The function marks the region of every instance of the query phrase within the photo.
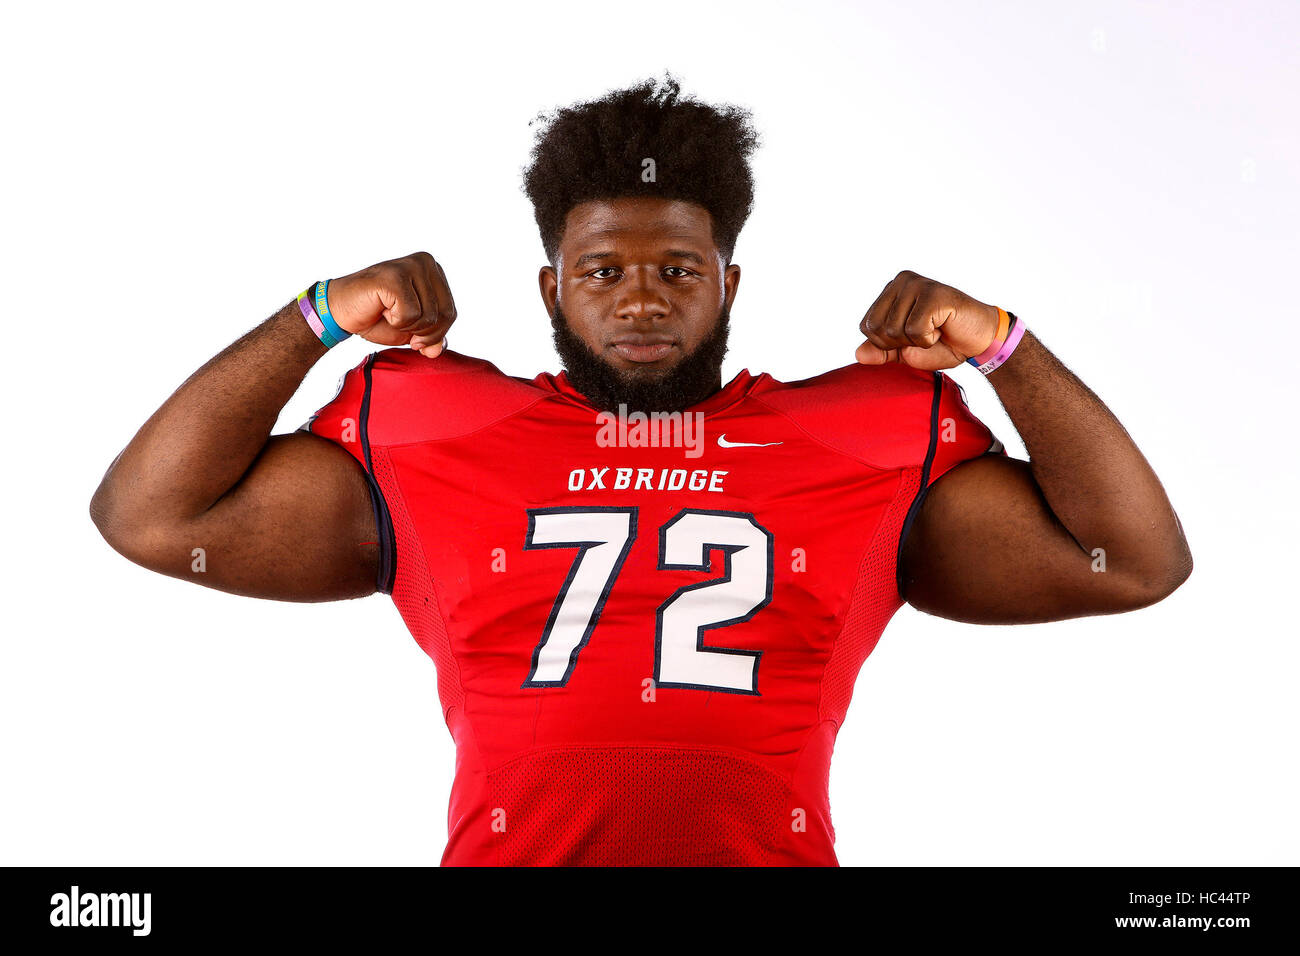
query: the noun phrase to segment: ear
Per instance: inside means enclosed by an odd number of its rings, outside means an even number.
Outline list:
[[[724,272],[724,289],[726,306],[729,311],[732,308],[738,289],[741,274],[741,270],[739,265],[733,263],[727,266]]]
[[[556,270],[550,266],[544,266],[539,271],[538,279],[539,283],[539,290],[548,316],[554,317],[558,291],[558,280]]]

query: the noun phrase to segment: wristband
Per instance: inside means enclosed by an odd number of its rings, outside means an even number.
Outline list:
[[[342,330],[335,321],[329,309],[327,297],[328,287],[331,280],[328,279],[315,284],[315,305],[316,311],[325,329],[334,340],[337,345],[352,334]]]
[[[987,375],[1005,363],[1019,344],[1026,329],[1024,323],[1015,315],[999,308],[1000,321],[998,330],[991,345],[982,354],[967,359],[968,364],[975,366],[981,373]]]
[[[313,332],[328,349],[338,344],[325,328],[313,305],[315,284],[299,294],[297,300],[302,315]]]

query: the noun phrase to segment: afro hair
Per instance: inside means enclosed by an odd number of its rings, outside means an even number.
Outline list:
[[[749,111],[735,106],[713,106],[680,94],[680,84],[668,73],[662,84],[651,78],[626,89],[609,91],[603,98],[540,114],[533,122],[540,124],[524,176],[523,188],[532,203],[546,256],[554,266],[569,210],[586,201],[649,196],[695,203],[710,212],[714,240],[726,263],[730,263],[738,236],[753,206],[754,185],[748,158],[760,142]]]

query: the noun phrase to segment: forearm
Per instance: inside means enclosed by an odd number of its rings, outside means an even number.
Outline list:
[[[1179,520],[1157,476],[1122,425],[1099,398],[1067,368],[1029,331],[1010,359],[987,377],[1028,450],[1033,477],[1053,513],[1086,555],[1104,560],[1105,571],[1143,586],[1185,578],[1191,567],[1191,557]]]
[[[100,525],[131,527],[185,521],[207,510],[237,483],[265,446],[279,413],[326,349],[304,321],[296,301],[291,302],[201,367],[153,414],[109,468],[91,503],[92,514]]]

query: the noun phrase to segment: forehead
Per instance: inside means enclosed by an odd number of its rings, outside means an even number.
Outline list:
[[[713,245],[711,216],[704,207],[689,202],[648,197],[588,201],[577,205],[568,212],[561,248],[573,249],[598,242],[627,242],[677,240],[708,247]]]

